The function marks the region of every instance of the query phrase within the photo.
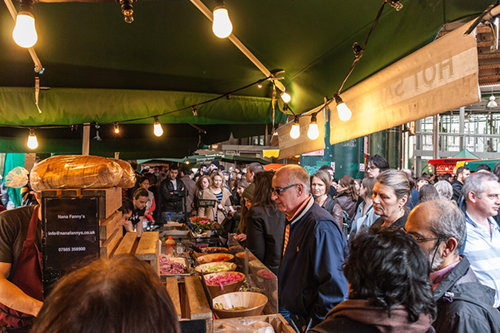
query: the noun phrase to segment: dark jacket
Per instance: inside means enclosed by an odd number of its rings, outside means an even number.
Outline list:
[[[434,292],[434,299],[437,305],[438,313],[437,317],[433,325],[438,333],[471,332],[477,333],[484,332],[500,332],[500,312],[493,306],[495,298],[495,291],[489,287],[481,284],[471,268],[468,259],[464,256],[457,266],[440,282]]]
[[[436,332],[431,325],[430,315],[421,314],[419,318],[416,322],[409,322],[408,313],[403,305],[394,306],[391,310],[391,315],[386,308],[370,306],[368,300],[358,299],[350,299],[341,303],[328,313],[323,322],[307,332],[314,333],[348,333],[352,332],[359,333],[392,332],[431,333]]]
[[[185,185],[180,179],[176,179],[176,189],[175,191],[172,183],[169,178],[167,178],[161,182],[160,187],[161,194],[162,198],[162,211],[171,212],[180,212],[184,210],[183,203]]]
[[[389,228],[392,229],[404,229],[408,217],[408,213],[404,213],[406,214],[404,215],[394,222]],[[381,216],[375,220],[371,227],[372,229],[379,228],[383,225],[384,221]]]
[[[355,215],[357,202],[358,201],[354,202],[350,195],[346,194],[347,193],[340,191],[336,199],[341,208],[348,213],[349,217],[349,221],[343,221],[346,222],[350,225],[351,222]]]
[[[348,288],[346,279],[342,272],[342,265],[344,261],[344,251],[347,245],[346,240],[338,224],[333,220],[332,215],[315,203],[312,195],[307,205],[291,222],[289,241],[279,269],[278,277],[279,299],[281,305],[290,312],[292,316],[299,316],[306,322],[312,319],[312,327],[320,323],[328,312],[347,297]]]
[[[460,204],[460,200],[462,197],[462,191],[463,185],[460,181],[456,180],[450,185],[452,185],[453,191],[453,195],[451,200],[455,201],[458,204],[456,205]]]
[[[248,249],[268,268],[277,276],[281,257],[282,250],[282,246],[285,224],[285,213],[281,212],[276,208],[270,207],[264,208],[260,206],[256,206],[251,208],[248,212],[247,219],[247,235],[246,244]]]

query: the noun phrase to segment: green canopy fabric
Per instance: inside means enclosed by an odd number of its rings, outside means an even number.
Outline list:
[[[475,172],[477,168],[480,164],[485,164],[489,166],[492,170],[494,169],[496,164],[500,162],[500,159],[486,159],[484,160],[466,161],[464,164],[464,166],[469,168],[471,170],[469,171]]]
[[[473,158],[478,159],[480,158],[476,156],[469,151],[465,148],[464,149],[457,154],[458,155],[453,156],[453,158]]]
[[[262,135],[266,124],[273,124],[272,84],[266,81],[260,90],[255,83],[266,76],[227,39],[219,39],[212,34],[210,21],[189,1],[167,0],[133,2],[135,22],[125,24],[118,2],[67,2],[42,0],[33,6],[39,40],[34,48],[45,70],[39,77],[42,88],[39,97],[40,114],[35,105],[33,62],[27,51],[14,44],[11,34],[14,23],[6,7],[0,6],[0,125],[36,126],[100,124],[104,127],[124,120],[150,129],[154,115],[165,114],[158,119],[164,124],[220,125],[220,141],[228,140],[230,132],[237,136],[243,134]],[[357,41],[362,46],[383,1],[367,0],[336,1],[326,0],[295,1],[283,0],[253,0],[249,1],[227,1],[226,5],[234,27],[233,34],[270,71],[284,70],[282,82],[292,97],[288,113],[303,113],[323,103],[324,97],[331,98],[340,86],[353,60],[352,44]],[[346,84],[345,90],[434,40],[442,24],[475,17],[491,4],[491,0],[402,0],[403,7],[399,12],[387,4],[361,59]],[[143,157],[179,157],[192,154],[199,141],[199,132],[190,132],[190,139],[181,138],[160,148],[145,136],[145,144],[134,145],[128,140],[100,141],[91,153],[110,154],[115,151]],[[45,142],[45,148],[73,151],[80,149],[79,138],[74,138],[75,142]],[[13,151],[23,151],[26,132],[15,143],[5,144]],[[278,102],[274,124],[287,120],[280,110],[284,104]],[[251,129],[225,128],[230,125],[262,125]],[[209,9],[213,9],[213,0],[202,0]],[[197,104],[198,117],[194,116],[190,106]],[[230,92],[231,96],[205,103]],[[7,141],[15,140],[11,135]]]

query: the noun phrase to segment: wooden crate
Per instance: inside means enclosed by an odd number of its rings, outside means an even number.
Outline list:
[[[135,256],[151,264],[151,265],[155,271],[160,277],[160,267],[159,263],[160,251],[160,247],[159,232],[155,231],[156,232],[143,232],[138,244],[135,252]]]
[[[180,320],[204,320],[206,324],[206,333],[213,333],[213,315],[206,296],[203,286],[199,277],[197,276],[185,276],[183,282],[178,280],[176,277],[168,277],[166,280],[166,288],[174,304],[176,310],[177,316]]]
[[[120,211],[116,211],[116,212],[106,219],[100,219],[99,224],[99,234],[100,240],[105,240],[109,238],[114,233],[116,229],[120,228],[121,229],[120,225],[122,218],[122,214]]]
[[[116,210],[120,208],[122,204],[122,199],[121,188],[115,187],[111,188],[87,189],[66,189],[44,190],[42,192],[42,197],[99,197],[99,219],[107,219],[116,212]]]
[[[253,316],[247,317],[243,317],[227,319],[219,319],[214,321],[213,327],[214,331],[223,324],[228,323],[234,322],[240,319],[254,319],[265,322],[271,324],[276,333],[295,333],[295,331],[282,316],[281,314],[272,314],[270,315]]]
[[[100,257],[103,258],[110,258],[113,252],[122,239],[122,230],[121,228],[117,228],[114,232],[108,239],[100,241]]]
[[[113,253],[113,255],[126,254],[134,254],[136,248],[138,244],[138,236],[136,232],[127,232],[121,241],[116,249]]]

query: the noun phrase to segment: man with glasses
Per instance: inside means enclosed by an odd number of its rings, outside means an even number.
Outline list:
[[[377,154],[375,154],[368,159],[366,169],[366,176],[370,178],[377,178],[379,174],[390,168],[390,167],[387,161],[384,157]]]
[[[480,281],[484,284],[496,290],[495,307],[500,307],[500,227],[493,217],[497,215],[500,204],[500,186],[497,176],[490,172],[476,172],[468,177],[465,181],[462,191],[464,198],[461,208],[466,213],[466,221],[467,231],[465,244],[461,252],[470,259],[471,266]]]
[[[328,312],[335,306],[346,299],[348,290],[347,281],[342,272],[342,265],[344,261],[344,249],[346,245],[346,240],[338,225],[328,212],[315,203],[310,191],[310,185],[309,176],[303,168],[297,165],[287,165],[278,170],[272,179],[272,198],[278,206],[280,211],[285,212],[287,219],[288,240],[285,232],[284,249],[278,273],[279,301],[282,306],[291,313],[290,322],[300,333],[320,323]]]
[[[495,290],[480,283],[471,267],[467,257],[459,255],[460,249],[465,239],[466,229],[465,215],[449,200],[433,200],[418,205],[409,215],[405,228],[408,233],[419,243],[428,256],[432,271],[430,277],[434,291],[434,299],[437,305],[438,312],[437,317],[433,325],[437,332],[500,332],[500,313],[493,306],[495,299]]]

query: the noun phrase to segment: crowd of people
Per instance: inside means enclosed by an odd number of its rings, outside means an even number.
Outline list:
[[[217,161],[201,166],[194,175],[189,168],[172,165],[158,174],[152,169],[137,173],[137,185],[125,193],[121,209],[123,230],[141,232],[152,224],[185,219],[189,216],[206,216],[227,226],[226,232],[242,243],[278,277],[279,311],[297,332],[500,332],[500,228],[498,212],[500,205],[500,164],[493,171],[482,168],[473,173],[465,167],[458,168],[455,175],[413,177],[411,170],[393,170],[383,156],[373,155],[367,162],[364,180],[343,176],[337,182],[332,168],[326,164],[311,176],[300,165],[286,165],[276,171],[267,171],[258,163],[252,163],[243,170],[225,170]],[[172,303],[149,266],[130,256],[98,261],[63,277],[43,303],[40,295],[15,288],[26,283],[25,269],[41,271],[35,259],[27,267],[23,256],[40,244],[40,236],[35,236],[39,205],[28,209],[7,211],[0,214],[0,288],[0,324],[4,326],[29,324],[35,315],[33,332],[66,332],[77,326],[82,331],[129,332],[146,329],[152,332],[179,332],[179,324],[172,310]],[[124,306],[123,296],[142,309],[139,313]],[[104,304],[108,312],[96,313]],[[22,232],[14,233],[15,225],[21,226]],[[22,242],[23,234],[28,234],[28,242]],[[10,246],[4,239],[13,238]]]

